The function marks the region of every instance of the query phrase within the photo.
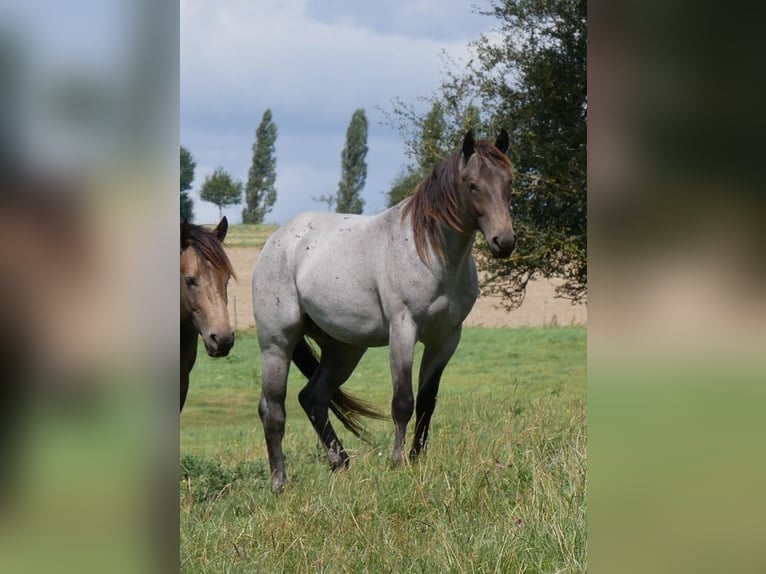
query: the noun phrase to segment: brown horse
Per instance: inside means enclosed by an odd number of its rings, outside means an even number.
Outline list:
[[[180,281],[180,349],[181,353],[180,406],[182,411],[188,390],[190,373],[196,360],[198,335],[202,336],[208,356],[221,357],[228,355],[234,343],[234,333],[230,326],[227,305],[227,286],[229,278],[236,276],[222,244],[228,230],[228,223],[225,216],[212,232],[184,221],[181,225]]]

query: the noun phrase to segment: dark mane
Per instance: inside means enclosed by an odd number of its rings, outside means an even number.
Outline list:
[[[459,232],[465,232],[460,219],[459,175],[458,171],[461,154],[459,150],[437,165],[430,174],[420,182],[411,195],[404,203],[402,213],[402,221],[410,215],[415,238],[416,250],[421,260],[428,265],[430,261],[429,246],[439,259],[444,259],[443,242],[443,229],[447,227]],[[512,168],[511,160],[491,142],[483,140],[475,142],[475,152],[482,162],[488,161],[505,165]]]
[[[205,260],[209,262],[215,269],[226,272],[230,276],[236,278],[236,275],[232,265],[224,249],[222,243],[214,233],[209,231],[202,226],[193,224],[188,224],[188,234],[187,243],[181,247],[191,247]]]

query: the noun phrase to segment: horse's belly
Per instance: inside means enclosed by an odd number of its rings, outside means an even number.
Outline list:
[[[318,329],[336,339],[346,343],[368,347],[386,345],[388,341],[388,323],[381,308],[377,291],[373,285],[347,276],[337,279],[335,274],[326,275],[323,271],[316,270],[313,274],[304,275],[299,286],[302,308]]]
[[[372,306],[367,307],[350,304],[330,307],[326,304],[318,305],[304,304],[304,308],[313,325],[319,330],[319,334],[325,334],[344,343],[366,347],[384,346],[388,344],[388,325],[381,312]]]

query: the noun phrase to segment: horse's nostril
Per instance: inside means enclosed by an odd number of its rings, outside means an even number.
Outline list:
[[[218,337],[215,333],[211,333],[210,336],[211,341],[217,344],[218,344]]]
[[[511,250],[511,251],[515,248],[516,242],[516,236],[514,232],[513,234],[503,235],[497,235],[492,237],[491,242],[494,248],[495,248],[499,251]]]

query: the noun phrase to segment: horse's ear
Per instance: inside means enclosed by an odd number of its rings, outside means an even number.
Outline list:
[[[221,220],[218,225],[214,231],[214,233],[219,240],[219,241],[223,242],[227,233],[228,227],[228,221],[225,215]]]
[[[190,230],[190,225],[187,219],[183,219],[185,220],[181,223],[180,230],[180,240],[181,248],[184,249],[189,246]]]
[[[465,160],[467,161],[474,152],[475,150],[475,142],[472,130],[469,130],[466,134],[463,141],[462,148],[462,152]]]
[[[508,133],[505,128],[502,128],[495,142],[495,147],[499,149],[501,152],[506,153],[509,147],[509,137]]]

